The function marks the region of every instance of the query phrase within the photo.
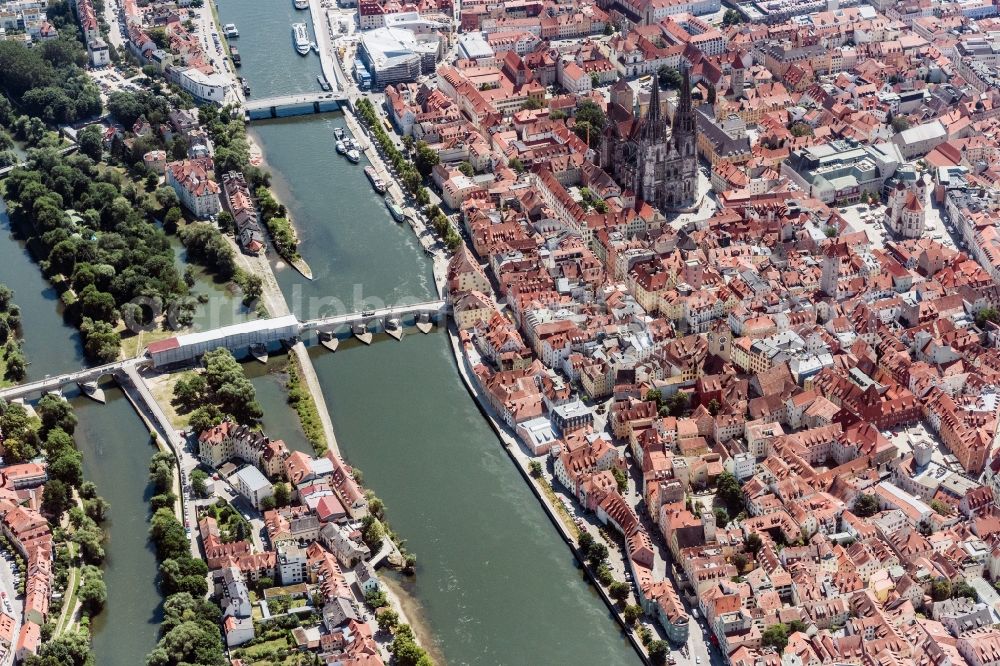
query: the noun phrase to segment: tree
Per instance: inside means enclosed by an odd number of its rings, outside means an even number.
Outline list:
[[[101,160],[103,149],[103,138],[100,126],[95,124],[87,126],[78,134],[77,141],[80,152],[86,155],[96,162]]]
[[[149,465],[149,479],[153,483],[156,494],[160,494],[168,492],[173,488],[173,475],[174,471],[173,458],[171,454],[164,452],[158,452],[153,457]]]
[[[110,323],[84,318],[83,322],[79,328],[84,339],[84,349],[88,357],[99,363],[109,363],[118,359],[120,348],[120,336]]]
[[[380,551],[382,546],[382,542],[385,536],[385,531],[381,522],[373,516],[367,514],[362,521],[362,538],[373,554]]]
[[[91,499],[84,500],[84,509],[87,516],[97,523],[101,523],[106,519],[110,506],[109,502],[102,497],[98,496]]]
[[[460,172],[464,175],[470,178],[474,176],[475,174],[473,166],[467,161],[462,161],[458,167]]]
[[[757,533],[751,533],[744,542],[745,550],[755,556],[759,552],[763,545],[761,538]]]
[[[523,164],[518,158],[514,157],[509,160],[508,164],[509,168],[513,169],[518,175],[525,173],[526,169]]]
[[[137,96],[130,92],[124,91],[117,91],[109,94],[107,105],[109,111],[114,118],[127,128],[131,128],[143,113],[144,109]]]
[[[979,328],[985,328],[986,322],[1000,323],[1000,311],[992,307],[988,307],[981,310],[976,315],[975,319],[976,323]]]
[[[58,428],[71,436],[78,422],[71,405],[67,401],[50,394],[45,394],[38,403],[36,410],[41,418],[42,430],[47,436],[51,430]]]
[[[660,665],[666,663],[666,659],[669,652],[669,645],[666,641],[660,640],[652,640],[647,647],[650,659],[652,663]]]
[[[433,167],[440,163],[440,158],[437,152],[422,141],[417,143],[414,159],[414,164],[422,177],[425,178],[429,177]]]
[[[84,608],[89,615],[94,616],[101,612],[107,600],[107,589],[99,567],[87,565],[80,570],[83,581],[78,591],[78,595]]]
[[[733,563],[737,570],[742,573],[746,568],[749,561],[748,557],[742,553],[736,553],[733,557]]]
[[[890,124],[895,132],[900,133],[910,128],[911,124],[909,120],[904,116],[897,116],[892,119]]]
[[[208,496],[206,482],[208,476],[206,472],[200,469],[196,469],[191,472],[190,478],[193,492],[199,497],[203,498]]]
[[[777,623],[765,629],[761,636],[762,645],[774,647],[779,655],[783,652],[788,642],[788,626],[782,623]]]
[[[81,555],[84,561],[90,564],[97,565],[103,562],[105,555],[103,544],[105,536],[103,531],[94,524],[92,520],[87,524],[83,525],[75,531],[72,537],[72,541],[77,544],[80,548]]]
[[[951,506],[944,502],[938,499],[932,499],[929,505],[936,513],[942,516],[950,516],[952,512]]]
[[[634,626],[638,620],[642,615],[642,610],[640,606],[631,604],[625,606],[622,612],[624,621],[630,626]]]
[[[541,463],[537,460],[531,460],[529,463],[529,470],[532,476],[536,478],[540,478],[543,473],[543,468]]]
[[[962,580],[953,584],[951,591],[951,597],[956,598],[965,597],[975,601],[978,599],[978,595],[972,586],[964,580]]]
[[[63,482],[56,479],[51,479],[44,486],[42,505],[42,509],[56,520],[72,505],[72,499],[69,488]]]
[[[29,656],[25,662],[25,666],[92,666],[94,662],[91,655],[89,636],[83,629],[76,631],[66,631],[54,638],[41,644],[37,655]]]
[[[177,558],[164,559],[159,568],[161,593],[168,596],[180,592],[186,592],[195,597],[203,597],[208,593],[206,578],[208,571],[205,561],[187,556]]]
[[[365,601],[371,608],[376,609],[386,606],[388,602],[387,596],[384,591],[376,589],[369,589],[365,594]]]
[[[714,509],[714,514],[716,521],[716,526],[723,527],[729,524],[729,515],[727,510],[723,507],[719,507]]]
[[[793,123],[790,129],[791,134],[796,137],[811,136],[814,134],[813,128],[807,123],[799,121],[800,122]]]
[[[158,559],[163,560],[170,558],[176,558],[190,556],[189,545],[185,531],[171,510],[166,508],[162,508],[155,511],[150,523],[150,535],[156,547]]]
[[[868,517],[873,515],[879,510],[877,498],[872,494],[861,494],[855,501],[853,512],[860,517]]]
[[[616,581],[609,586],[609,595],[614,599],[620,603],[624,602],[628,597],[631,591],[630,587],[626,582]]]
[[[722,25],[726,27],[740,24],[744,22],[743,16],[735,9],[727,9],[724,14]]]
[[[933,581],[931,587],[931,596],[934,601],[942,601],[951,597],[952,595],[952,587],[950,581],[946,578],[941,577]]]
[[[578,545],[580,550],[584,557],[587,557],[587,555],[595,543],[594,537],[588,531],[581,531],[578,537]]]
[[[801,620],[791,620],[788,624],[788,631],[790,635],[797,632],[804,632],[808,629],[806,623]]]
[[[588,550],[586,554],[588,561],[592,567],[597,568],[607,560],[609,554],[607,546],[602,543],[594,542]]]
[[[204,622],[190,621],[183,621],[168,631],[147,658],[146,666],[177,666],[181,664],[197,664],[201,666],[224,666],[227,662],[223,652],[220,633],[217,628]]]
[[[663,65],[658,69],[659,85],[662,90],[666,90],[671,89],[676,90],[680,88],[683,83],[683,78],[680,72],[675,67],[671,67],[667,65]]]
[[[734,475],[728,471],[724,471],[719,476],[717,482],[717,497],[721,501],[731,510],[736,509],[735,514],[742,508],[743,500],[739,483]]]
[[[381,608],[376,614],[377,622],[380,630],[387,633],[391,633],[399,624],[399,616],[397,612],[391,608]]]
[[[611,472],[615,479],[619,492],[623,495],[626,491],[628,486],[626,473],[621,469],[617,467],[612,467]]]
[[[529,110],[535,110],[543,108],[543,100],[536,97],[529,97],[525,103],[523,108]]]

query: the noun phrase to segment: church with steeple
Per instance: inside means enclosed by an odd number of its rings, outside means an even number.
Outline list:
[[[688,72],[685,68],[677,107],[672,120],[668,120],[661,99],[658,75],[654,75],[649,103],[644,115],[636,114],[632,90],[623,80],[613,86],[599,156],[599,165],[616,179],[622,188],[634,192],[636,198],[664,211],[685,207],[694,203],[697,189],[697,162],[695,121],[692,107],[690,82]]]

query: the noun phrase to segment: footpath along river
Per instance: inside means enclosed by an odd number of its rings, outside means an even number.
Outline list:
[[[344,456],[365,473],[365,483],[386,501],[390,523],[418,558],[418,576],[397,581],[411,594],[412,610],[433,636],[432,652],[450,664],[637,664],[638,658],[594,590],[584,582],[572,556],[461,383],[445,334],[440,331],[424,336],[409,327],[401,343],[378,334],[371,348],[345,341],[333,355],[319,346],[310,349]],[[395,224],[360,170],[335,154],[332,127],[345,125],[341,116],[328,115],[257,123],[250,132],[263,151],[278,196],[287,207],[301,237],[300,251],[315,273],[313,282],[304,280],[293,270],[276,263],[278,281],[292,310],[302,319],[325,312],[435,297],[430,266],[408,226]],[[295,12],[290,0],[219,0],[222,22],[235,22],[240,30],[241,74],[249,79],[254,98],[316,89],[317,56],[299,57],[292,49],[289,22],[307,20],[308,12]]]

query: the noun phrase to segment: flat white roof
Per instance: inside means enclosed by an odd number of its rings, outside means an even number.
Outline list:
[[[221,339],[229,336],[268,330],[278,329],[293,325],[297,327],[299,323],[295,315],[286,315],[280,317],[254,320],[231,325],[207,331],[197,332],[177,336],[177,341],[180,346],[192,345]]]
[[[254,492],[270,487],[270,483],[264,475],[255,467],[251,465],[247,465],[238,471],[236,475],[247,488]]]

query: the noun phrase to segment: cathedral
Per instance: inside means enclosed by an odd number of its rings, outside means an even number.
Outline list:
[[[634,191],[636,198],[665,211],[689,206],[694,203],[697,189],[697,163],[695,122],[692,107],[689,76],[685,67],[679,101],[672,123],[668,123],[661,104],[658,74],[654,75],[648,109],[643,117],[637,118],[633,110],[634,103],[631,88],[621,81],[612,88],[611,102],[608,107],[608,121],[603,131],[599,158],[601,167],[613,176],[623,189]]]

